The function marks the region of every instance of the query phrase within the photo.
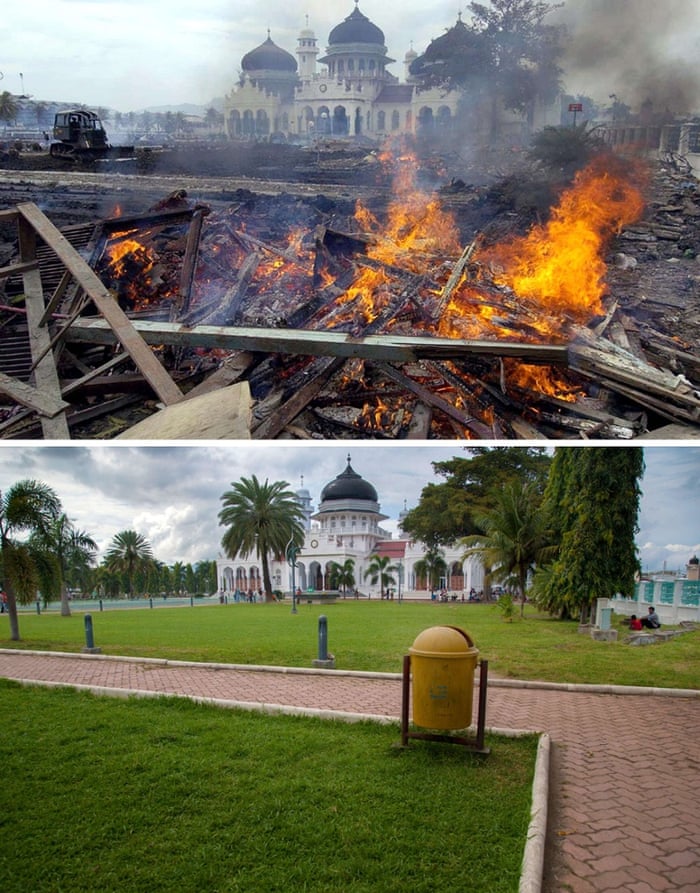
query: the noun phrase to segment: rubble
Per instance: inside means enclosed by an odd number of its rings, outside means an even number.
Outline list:
[[[505,287],[485,260],[488,238],[520,226],[516,215],[507,211],[496,220],[486,215],[487,188],[451,184],[439,202],[459,219],[464,248],[455,249],[448,238],[421,235],[397,247],[426,209],[416,205],[391,239],[384,211],[391,198],[369,188],[366,213],[380,225],[359,224],[354,196],[239,190],[219,192],[215,201],[191,200],[184,186],[164,194],[144,211],[59,228],[30,200],[0,212],[0,225],[17,227],[17,237],[0,244],[0,438],[223,437],[281,438],[632,439],[643,437],[697,437],[700,430],[700,263],[700,194],[696,181],[659,165],[655,173],[653,196],[643,220],[625,226],[609,248],[604,313],[582,321],[564,313],[561,329],[546,334],[540,307]],[[216,392],[235,403],[235,426],[165,428],[167,409]]]

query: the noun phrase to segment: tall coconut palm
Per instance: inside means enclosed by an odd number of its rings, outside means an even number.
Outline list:
[[[372,585],[380,584],[380,597],[384,599],[385,589],[395,584],[395,579],[392,575],[394,571],[398,570],[398,566],[391,564],[390,556],[381,556],[376,553],[370,556],[368,567],[364,575],[365,579],[369,578]]]
[[[17,610],[17,601],[28,603],[33,600],[47,565],[41,558],[47,558],[27,543],[16,540],[18,534],[45,532],[59,515],[61,505],[58,497],[53,490],[44,483],[32,480],[22,480],[0,494],[0,557],[2,564],[9,617],[11,641],[20,640]]]
[[[134,577],[138,571],[147,571],[153,562],[152,548],[149,542],[140,534],[132,530],[125,530],[115,535],[104,557],[104,562],[109,571],[121,573],[126,577],[129,597],[133,596]]]
[[[342,565],[336,562],[332,562],[330,566],[331,588],[342,588],[344,597],[346,596],[348,587],[354,587],[356,582],[354,573],[355,561],[351,558],[347,558]]]
[[[541,499],[529,483],[513,482],[501,491],[492,510],[476,519],[484,533],[463,538],[462,544],[468,547],[465,558],[475,554],[481,557],[485,565],[492,567],[494,580],[515,580],[520,593],[522,617],[524,606],[528,576],[538,563],[545,560],[554,553],[551,533],[547,528],[544,515],[541,509]]]
[[[239,554],[243,558],[257,551],[261,562],[266,601],[272,599],[272,587],[269,566],[270,556],[283,556],[290,539],[298,548],[303,544],[304,535],[302,507],[286,481],[269,483],[267,478],[263,484],[254,475],[250,478],[243,477],[221,496],[223,507],[219,513],[219,524],[228,528],[222,538],[222,545],[228,557],[232,558]]]
[[[47,530],[34,532],[31,539],[41,549],[53,554],[56,559],[62,616],[70,616],[71,612],[68,594],[68,580],[72,573],[76,573],[88,567],[93,563],[98,547],[96,543],[86,532],[75,529],[66,515],[62,513],[52,521]]]

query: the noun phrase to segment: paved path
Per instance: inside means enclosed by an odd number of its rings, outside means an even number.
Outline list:
[[[700,696],[676,696],[634,689],[634,693],[604,692],[565,686],[554,687],[493,681],[488,690],[487,725],[494,728],[529,729],[549,732],[552,742],[549,817],[543,891],[549,893],[698,893],[700,886]],[[179,694],[228,701],[399,717],[402,690],[399,677],[392,674],[353,674],[288,671],[278,668],[247,668],[70,655],[65,656],[0,650],[0,677],[122,690]]]

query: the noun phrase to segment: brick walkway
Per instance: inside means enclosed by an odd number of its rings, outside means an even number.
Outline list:
[[[493,728],[529,729],[549,732],[552,743],[549,816],[543,893],[697,893],[700,889],[700,743],[700,692],[694,697],[648,692],[623,693],[565,686],[554,687],[492,681],[488,693],[487,724]],[[186,664],[86,656],[64,656],[0,650],[0,676],[15,679],[113,689],[194,696],[232,702],[277,705],[294,708],[399,717],[401,698],[400,679],[390,674],[350,674]]]

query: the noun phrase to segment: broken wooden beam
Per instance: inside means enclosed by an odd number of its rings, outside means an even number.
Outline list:
[[[45,349],[50,342],[49,329],[40,325],[45,308],[41,273],[38,267],[34,269],[25,270],[22,275],[29,334],[30,349],[35,365],[33,369],[33,383],[36,390],[45,394],[57,405],[62,402],[62,397],[58,375],[53,354]],[[37,259],[37,232],[30,222],[20,217],[17,221],[21,261],[30,263]],[[41,426],[43,435],[46,439],[69,439],[69,429],[64,409],[60,409],[57,413],[40,415]]]
[[[414,362],[423,359],[449,360],[477,355],[514,357],[533,364],[568,364],[568,350],[567,345],[535,344],[440,338],[420,336],[372,335],[358,338],[343,332],[196,325],[191,327],[159,321],[138,320],[132,322],[133,328],[146,343],[202,348],[316,356],[354,357],[396,363]],[[82,318],[69,325],[67,336],[69,341],[102,344],[114,344],[115,334],[107,321],[97,318]]]
[[[95,273],[63,235],[34,203],[24,203],[16,206],[22,220],[26,221],[57,256],[61,262],[72,274],[103,316],[105,323],[132,358],[162,402],[168,405],[184,399],[182,393],[155,356],[135,330],[131,322]],[[42,293],[41,313],[34,324],[37,328],[44,310]],[[23,256],[23,260],[35,259]],[[26,276],[35,275],[29,272]]]
[[[71,406],[68,402],[55,398],[53,394],[40,391],[26,383],[0,372],[0,393],[4,394],[16,402],[35,411],[41,415],[52,418]]]

